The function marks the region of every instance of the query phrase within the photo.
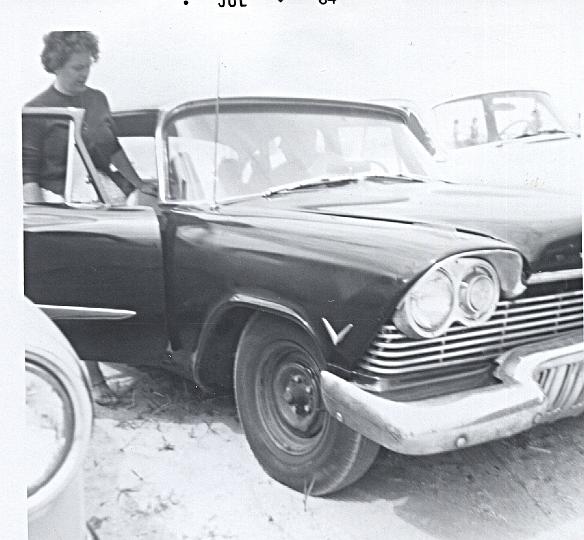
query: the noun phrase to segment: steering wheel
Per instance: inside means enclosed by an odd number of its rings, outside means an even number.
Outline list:
[[[333,173],[344,173],[350,170],[349,165],[343,158],[343,157],[333,152],[322,152],[317,155],[307,169],[310,175],[316,176]]]
[[[526,133],[525,132],[530,123],[529,120],[524,119],[520,119],[514,121],[509,124],[499,132],[499,136],[503,138],[505,138],[504,136],[508,130],[517,125],[524,124],[525,126],[522,132],[522,133]]]
[[[381,162],[376,160],[366,160],[366,162],[369,166],[371,169],[371,166],[375,166],[379,167],[382,171],[384,173],[388,173],[389,171],[387,167]]]

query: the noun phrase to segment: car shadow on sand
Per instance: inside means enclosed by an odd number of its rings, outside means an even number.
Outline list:
[[[370,470],[355,484],[325,498],[333,501],[377,504],[387,508],[388,504],[395,515],[433,538],[460,539],[555,538],[554,532],[561,524],[584,517],[584,423],[581,418],[572,418],[549,425],[544,425],[509,439],[451,452],[430,456],[405,456],[382,449]],[[207,394],[192,382],[163,370],[106,364],[104,370],[109,385],[121,398],[120,404],[113,408],[98,407],[98,417],[117,420],[120,426],[136,429],[144,422],[167,422],[193,425],[221,423],[230,432],[243,437],[232,395]]]
[[[572,418],[538,428],[511,438],[457,451],[428,456],[405,456],[382,449],[374,465],[359,482],[332,496],[335,500],[370,502],[381,500],[391,502],[395,514],[433,537],[447,539],[557,538],[555,531],[571,520],[580,522],[584,515],[584,427],[582,418]]]

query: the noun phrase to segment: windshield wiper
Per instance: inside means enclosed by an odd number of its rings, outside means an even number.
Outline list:
[[[428,178],[422,177],[409,175],[405,175],[401,173],[391,175],[380,175],[382,174],[368,175],[364,176],[365,180],[377,182],[414,182],[424,183],[432,181]]]
[[[265,191],[261,195],[264,197],[269,197],[275,194],[313,187],[334,185],[359,181],[360,177],[356,175],[346,176],[335,175],[325,177],[311,178],[282,185],[271,188]]]
[[[523,138],[532,137],[544,134],[567,134],[568,132],[564,130],[560,129],[550,129],[546,130],[540,130],[536,132],[530,133],[524,133],[513,138],[514,140]]]

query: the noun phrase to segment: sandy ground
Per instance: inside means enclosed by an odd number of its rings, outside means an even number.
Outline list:
[[[277,483],[263,472],[245,442],[232,397],[203,396],[189,382],[162,371],[136,369],[111,365],[105,368],[110,384],[125,396],[122,405],[112,410],[97,406],[92,448],[86,462],[86,509],[89,523],[100,539],[270,539],[279,540],[332,539],[484,539],[533,538],[584,539],[584,416],[540,427],[508,440],[429,457],[410,457],[382,451],[371,469],[359,482],[327,498],[306,497]]]

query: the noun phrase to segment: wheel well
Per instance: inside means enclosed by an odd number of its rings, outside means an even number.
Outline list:
[[[220,319],[214,323],[213,328],[207,338],[196,371],[196,378],[203,386],[211,388],[233,389],[233,367],[235,355],[241,334],[248,321],[255,312],[252,308],[238,306],[230,309],[221,315]]]
[[[254,307],[240,306],[234,306],[223,313],[218,320],[213,323],[213,327],[206,339],[195,367],[195,380],[204,387],[211,389],[220,389],[233,390],[233,371],[235,356],[242,332],[253,315],[260,312],[267,316],[286,320],[293,324],[298,324],[298,322],[283,314],[261,311]]]

